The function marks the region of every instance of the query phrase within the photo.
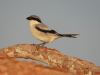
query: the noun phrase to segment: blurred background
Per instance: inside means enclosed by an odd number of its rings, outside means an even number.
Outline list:
[[[30,44],[34,43],[38,44],[42,42],[38,40],[31,34],[29,23],[29,21],[25,18],[31,15],[36,15],[40,17],[44,24],[45,24],[52,29],[53,29],[60,33],[65,34],[79,34],[81,35],[76,37],[78,38],[61,38],[56,40],[50,44],[46,44],[45,46],[52,49],[54,48],[58,50],[63,54],[65,55],[77,57],[83,60],[94,63],[95,65],[100,66],[100,33],[99,35],[100,29],[100,0],[12,0],[0,0],[0,49],[10,46],[20,44]],[[23,58],[19,59],[22,60],[26,60]],[[31,59],[28,59],[28,61],[31,61]]]

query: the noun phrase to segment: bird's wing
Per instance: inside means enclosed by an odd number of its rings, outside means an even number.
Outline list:
[[[51,29],[47,27],[47,26],[42,23],[41,24],[37,24],[36,27],[38,27],[44,30],[51,30]]]
[[[49,33],[56,34],[57,32],[56,31],[49,28],[45,25],[43,24],[37,24],[35,27],[37,30],[45,33]]]

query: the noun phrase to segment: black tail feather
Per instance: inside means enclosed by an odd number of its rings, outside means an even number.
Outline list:
[[[58,34],[58,36],[65,37],[73,38],[77,38],[78,37],[74,37],[80,34]]]

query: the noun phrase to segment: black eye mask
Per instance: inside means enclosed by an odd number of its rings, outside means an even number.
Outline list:
[[[28,17],[25,19],[30,20],[35,20],[39,22],[40,24],[41,22],[41,20],[35,17]]]

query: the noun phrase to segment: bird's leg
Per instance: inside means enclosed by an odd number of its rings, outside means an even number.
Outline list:
[[[42,43],[41,47],[42,47],[47,43],[43,42],[45,43]]]
[[[39,43],[38,49],[41,47],[42,47],[47,43],[44,42],[40,44]],[[40,46],[40,45],[41,45],[41,46]]]
[[[30,44],[32,45],[40,45],[44,43],[36,44],[32,43],[34,44]]]
[[[44,42],[37,45],[42,45],[46,43]]]
[[[44,41],[43,43],[37,44],[30,44],[33,45],[38,45],[39,47],[39,48],[44,46],[46,43]],[[40,45],[41,45],[41,46],[40,47]]]

